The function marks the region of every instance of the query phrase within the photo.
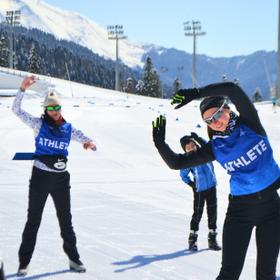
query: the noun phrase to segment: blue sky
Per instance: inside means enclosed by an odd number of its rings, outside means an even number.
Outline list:
[[[277,50],[278,0],[272,0],[158,0],[116,0],[43,0],[48,3],[64,9],[75,11],[88,17],[103,27],[113,24],[123,24],[125,33],[131,41],[151,43],[166,47],[174,47],[188,52],[192,52],[192,37],[185,37],[183,30],[183,23],[188,20],[200,20],[202,28],[207,34],[198,38],[197,53],[204,54],[214,57],[244,55],[251,53],[258,50]]]

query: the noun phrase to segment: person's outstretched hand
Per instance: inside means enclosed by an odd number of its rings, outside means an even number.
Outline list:
[[[165,139],[166,122],[166,118],[162,115],[160,115],[156,120],[152,122],[153,130],[153,140],[156,146],[164,143]]]
[[[21,91],[25,91],[27,89],[36,82],[36,78],[33,74],[32,76],[24,78],[24,79],[21,84],[20,89]]]
[[[171,105],[177,104],[174,109],[178,109],[187,104],[193,100],[197,98],[198,90],[197,88],[192,88],[190,89],[181,89],[179,90],[172,96]]]
[[[90,150],[96,151],[97,149],[96,145],[91,141],[88,141],[83,144],[83,148],[87,150],[88,149],[92,149]]]

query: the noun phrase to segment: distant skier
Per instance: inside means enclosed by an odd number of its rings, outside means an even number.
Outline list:
[[[277,99],[278,98],[274,97],[272,99],[272,104],[273,112],[276,113],[277,111]]]
[[[200,221],[202,217],[205,202],[207,204],[208,224],[209,231],[208,238],[208,243],[209,249],[218,251],[222,249],[218,244],[216,238],[217,234],[216,230],[217,212],[216,181],[216,177],[214,171],[214,167],[212,163],[207,163],[205,164],[194,167],[182,169],[180,171],[180,175],[183,181],[187,184],[192,187],[194,199],[193,204],[193,213],[190,225],[191,230],[189,236],[188,242],[190,251],[198,251],[197,242],[199,226]],[[180,140],[181,145],[184,151],[189,154],[196,151],[202,146],[206,144],[207,142],[196,134],[192,132],[190,136],[189,135],[183,136]],[[193,174],[193,180],[190,179],[189,173]]]
[[[81,131],[75,128],[62,117],[61,110],[61,103],[58,97],[54,92],[50,92],[46,97],[44,101],[44,113],[39,119],[21,109],[21,103],[26,89],[36,82],[36,78],[32,76],[24,79],[13,103],[12,110],[22,121],[34,130],[35,134],[35,159],[29,186],[29,198],[28,215],[27,220],[22,237],[22,242],[19,251],[19,267],[17,275],[22,276],[26,275],[28,271],[28,267],[35,247],[36,239],[42,216],[43,211],[48,195],[51,196],[54,202],[61,232],[61,236],[63,240],[63,248],[69,259],[70,269],[79,272],[85,272],[86,268],[81,261],[76,245],[76,238],[72,223],[70,200],[70,175],[66,168],[68,152],[68,147],[72,139],[82,143],[85,149],[97,149],[92,140],[84,135]]]
[[[280,200],[277,190],[280,185],[280,169],[273,156],[273,152],[266,133],[261,123],[256,109],[244,91],[237,85],[231,82],[212,84],[205,87],[179,90],[172,99],[172,104],[177,104],[175,109],[182,107],[195,99],[205,98],[200,102],[200,110],[202,118],[207,125],[210,141],[201,148],[191,154],[175,154],[165,142],[165,133],[166,121],[163,116],[158,117],[153,124],[153,137],[155,145],[163,159],[171,169],[189,168],[216,160],[224,167],[230,176],[230,188],[229,203],[223,230],[222,266],[217,280],[238,280],[241,273],[253,229],[255,228],[257,252],[257,258],[256,279],[261,280],[275,280],[276,268],[280,244]],[[225,97],[230,98],[240,115],[232,111],[226,101]]]

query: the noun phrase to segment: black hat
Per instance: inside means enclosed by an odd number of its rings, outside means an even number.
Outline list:
[[[204,98],[200,104],[200,110],[202,116],[204,112],[211,108],[215,107],[219,108],[224,104],[226,99],[222,96],[216,96],[212,97],[208,97]]]
[[[186,136],[183,136],[180,140],[181,145],[184,151],[185,151],[185,148],[186,144],[190,143],[191,141],[195,143],[196,144],[195,140],[190,136],[188,135],[184,135]]]

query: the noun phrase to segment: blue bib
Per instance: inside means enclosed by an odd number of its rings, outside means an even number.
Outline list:
[[[42,119],[42,125],[40,129],[39,133],[35,139],[35,147],[36,145],[35,155],[62,155],[66,157],[68,156],[68,148],[71,138],[71,134],[72,128],[71,124],[67,123],[67,122],[63,124],[57,128],[55,128],[49,125]]]
[[[230,191],[232,195],[244,195],[254,193],[262,190],[269,186],[280,177],[280,169],[273,157],[273,151],[267,138],[256,133],[244,124],[239,124],[230,136],[226,137],[218,137],[211,141],[213,150],[217,161],[226,169],[228,174],[231,176],[230,181]]]

